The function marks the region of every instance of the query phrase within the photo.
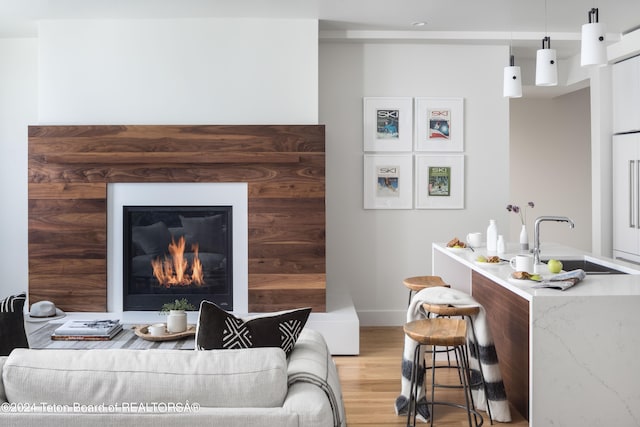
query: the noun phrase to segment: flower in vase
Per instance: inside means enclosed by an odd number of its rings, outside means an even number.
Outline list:
[[[516,205],[509,204],[506,208],[509,212],[513,212],[519,215],[520,216],[521,224],[524,225],[526,224],[526,212],[528,207],[532,208],[535,206],[533,202],[529,202],[525,205],[523,209]]]

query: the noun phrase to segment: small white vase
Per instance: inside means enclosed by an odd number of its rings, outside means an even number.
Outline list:
[[[526,225],[522,224],[519,238],[520,246],[521,251],[528,251],[529,249],[529,243],[527,230]]]
[[[183,310],[170,310],[169,314],[167,318],[167,331],[170,333],[178,333],[186,331],[187,327],[187,313]]]
[[[504,255],[504,254],[506,251],[506,246],[503,235],[498,235],[497,244],[497,251],[498,255]]]

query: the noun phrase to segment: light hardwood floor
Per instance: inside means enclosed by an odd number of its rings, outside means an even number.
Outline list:
[[[362,327],[360,337],[360,356],[335,356],[335,360],[342,386],[348,426],[406,426],[406,416],[397,416],[394,411],[394,402],[400,392],[400,370],[404,336],[402,327]],[[460,427],[469,425],[464,410],[442,406],[436,406],[435,411],[434,426],[443,427]],[[437,389],[436,399],[451,400],[463,399],[461,390]],[[513,422],[506,424],[493,422],[496,426],[507,425],[517,427],[528,427],[528,423],[512,406],[511,411]],[[485,419],[485,427],[490,425],[485,413],[481,412]],[[438,370],[438,379],[442,373],[447,370]],[[418,422],[418,425],[429,425]]]

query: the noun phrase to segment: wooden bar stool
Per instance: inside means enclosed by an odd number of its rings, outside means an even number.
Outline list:
[[[449,288],[450,286],[440,276],[430,275],[426,275],[422,276],[416,276],[403,279],[403,285],[409,289],[409,295],[408,306],[410,305],[414,292],[418,292],[426,288],[437,287],[444,287]],[[451,367],[450,354],[451,349],[435,350],[437,353],[446,353],[448,363],[448,367]]]
[[[409,289],[409,299],[408,304],[410,304],[413,293],[421,290],[426,288],[438,286],[445,287],[451,287],[439,276],[416,276],[414,277],[405,278],[403,281],[404,286]]]
[[[475,348],[472,352],[478,361],[478,369],[479,377],[475,378],[470,384],[471,387],[483,386],[485,395],[488,400],[488,391],[478,349],[475,327],[473,321],[473,316],[476,316],[480,310],[480,306],[464,306],[458,307],[447,305],[424,303],[422,306],[428,318],[432,315],[448,318],[455,317],[468,320],[470,325],[471,341]],[[489,404],[487,402],[487,412],[491,425],[493,422]]]
[[[463,319],[439,317],[418,320],[406,323],[403,328],[406,335],[417,343],[414,354],[407,421],[407,426],[415,426],[417,411],[416,403],[419,389],[418,374],[420,363],[421,345],[451,347],[455,350],[460,363],[462,386],[466,404],[462,405],[452,402],[435,401],[435,390],[436,386],[435,377],[436,369],[431,370],[431,376],[430,425],[433,426],[435,404],[464,408],[467,412],[469,427],[473,427],[471,415],[473,414],[473,421],[476,427],[480,427],[483,423],[482,417],[475,409],[471,392],[467,350],[467,322]],[[432,352],[432,362],[435,367],[435,352]]]

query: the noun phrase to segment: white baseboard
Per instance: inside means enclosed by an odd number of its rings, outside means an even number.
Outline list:
[[[406,321],[406,309],[402,310],[361,310],[357,312],[361,326],[402,326]]]

